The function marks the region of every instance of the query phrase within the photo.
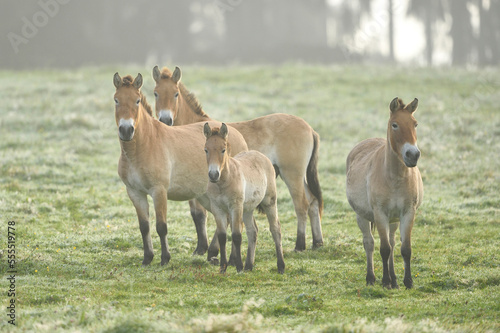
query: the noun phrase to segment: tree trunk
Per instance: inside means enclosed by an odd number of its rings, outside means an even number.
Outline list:
[[[388,10],[389,20],[389,57],[391,61],[395,61],[394,48],[394,26],[393,5],[393,0],[389,0],[389,6]]]

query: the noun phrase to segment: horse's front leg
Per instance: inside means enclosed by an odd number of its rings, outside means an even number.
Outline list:
[[[389,272],[391,276],[391,285],[392,289],[399,289],[399,286],[397,282],[397,278],[395,273],[394,262],[395,237],[395,234],[398,228],[399,224],[400,223],[391,223],[390,226],[390,236],[391,254],[389,260]]]
[[[363,235],[363,245],[365,250],[367,262],[367,266],[366,281],[367,285],[374,285],[376,279],[374,273],[373,259],[374,247],[374,240],[371,229],[371,222],[361,216],[357,213],[357,222],[360,229]]]
[[[232,242],[234,254],[234,259],[237,272],[241,272],[243,269],[243,264],[241,254],[242,235],[243,223],[243,205],[238,204],[236,208],[233,208],[230,214],[231,225],[232,233]]]
[[[401,252],[404,262],[404,279],[403,281],[406,288],[410,289],[413,287],[413,283],[410,264],[412,251],[411,246],[411,234],[415,216],[416,210],[411,210],[401,218],[400,228],[401,240]]]
[[[130,198],[133,203],[137,213],[139,224],[140,229],[142,236],[143,242],[144,258],[142,263],[143,267],[149,265],[153,259],[154,254],[153,251],[152,241],[150,233],[149,212],[149,207],[146,194],[142,192],[137,191],[131,188],[127,187],[127,192]]]
[[[171,256],[168,247],[167,233],[168,233],[166,220],[167,214],[167,193],[165,187],[157,187],[152,194],[156,216],[156,229],[160,239],[161,249],[161,265],[167,264],[170,260]]]
[[[389,271],[390,267],[389,261],[391,257],[392,249],[390,242],[390,226],[388,217],[384,213],[380,212],[374,211],[375,223],[376,228],[377,228],[380,240],[380,253],[382,258],[383,266],[383,274],[382,283],[384,288],[391,289],[392,287],[392,282],[391,275]]]
[[[206,253],[208,248],[208,241],[206,227],[206,221],[207,217],[206,210],[197,200],[190,200],[189,203],[191,215],[193,219],[195,226],[197,234],[197,246],[192,255],[202,255]]]

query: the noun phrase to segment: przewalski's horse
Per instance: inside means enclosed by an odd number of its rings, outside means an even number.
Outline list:
[[[259,151],[268,157],[287,186],[293,201],[298,222],[297,229],[296,251],[306,250],[306,233],[307,215],[310,220],[313,239],[313,247],[320,247],[323,243],[321,224],[321,218],[323,203],[317,168],[319,143],[319,135],[302,119],[292,115],[282,114],[272,114],[248,121],[228,123],[228,126],[236,129],[243,135],[250,149]],[[210,120],[212,120],[203,110],[195,96],[187,90],[181,82],[181,72],[178,67],[172,72],[167,68],[160,70],[157,65],[153,69],[153,77],[156,82],[154,92],[156,101],[155,106],[159,120],[169,125],[181,125]],[[209,251],[209,258],[213,254],[217,255],[217,250],[212,249],[213,241]]]
[[[380,239],[380,251],[383,263],[383,274],[382,283],[385,288],[398,288],[394,267],[393,253],[395,245],[395,233],[400,222],[401,246],[401,253],[404,260],[404,285],[411,289],[413,284],[410,266],[411,256],[411,234],[416,212],[423,199],[423,184],[417,164],[420,154],[417,144],[416,128],[417,122],[413,115],[419,103],[416,97],[412,103],[404,105],[402,99],[396,98],[390,103],[390,115],[387,131],[387,140],[378,138],[367,139],[356,145],[347,157],[346,168],[347,173],[346,190],[348,201],[357,215],[357,223],[363,234],[363,243],[367,258],[367,273],[366,277],[367,285],[373,285],[375,281],[373,265],[374,240],[371,230],[373,226],[377,228]]]
[[[228,156],[230,148],[227,141],[228,131],[227,125],[223,123],[220,128],[210,128],[209,122],[204,124],[204,132],[206,139],[205,149],[208,168],[208,177],[210,181],[207,191],[211,202],[211,210],[217,222],[217,231],[221,253],[220,272],[225,272],[227,266],[226,251],[226,234],[228,218],[231,224],[235,265],[239,273],[243,268],[241,256],[242,229],[244,222],[248,240],[248,248],[244,269],[249,271],[253,268],[258,229],[253,217],[253,211],[257,208],[266,214],[274,241],[276,249],[278,273],[283,273],[285,268],[281,238],[281,229],[277,213],[277,198],[274,167],[266,156],[257,151],[242,152],[233,157]]]
[[[196,124],[180,127],[168,127],[161,123],[153,117],[151,108],[140,91],[142,84],[142,77],[140,73],[134,80],[130,75],[122,78],[116,73],[113,80],[116,90],[114,97],[115,105],[115,117],[121,149],[121,155],[119,160],[118,171],[120,177],[126,186],[127,192],[136,209],[144,247],[144,256],[143,265],[147,265],[153,260],[153,248],[150,232],[148,195],[152,196],[156,218],[156,228],[161,244],[161,265],[167,264],[171,257],[168,249],[166,220],[167,214],[167,199],[178,201],[197,199],[205,208],[209,209],[210,203],[206,192],[208,181],[206,175],[206,163],[204,149],[205,139],[203,132],[203,124]],[[236,131],[232,131],[229,139],[236,153],[248,149],[242,136]],[[198,232],[198,238],[207,241],[206,230],[204,235]]]

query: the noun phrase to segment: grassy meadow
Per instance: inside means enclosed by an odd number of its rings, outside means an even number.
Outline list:
[[[324,332],[500,332],[500,70],[433,69],[359,66],[321,66],[289,64],[281,66],[182,67],[184,84],[197,95],[207,113],[217,120],[238,121],[276,112],[290,113],[304,118],[321,136],[319,171],[325,204],[322,223],[325,246],[312,251],[312,237],[308,226],[307,251],[295,254],[296,220],[291,199],[282,181],[278,181],[278,208],[282,229],[286,268],[284,276],[277,273],[273,241],[264,216],[256,215],[259,231],[254,271],[237,274],[233,266],[223,275],[203,257],[191,255],[196,245],[196,233],[186,202],[169,202],[168,237],[172,258],[168,266],[160,267],[158,235],[152,232],[156,256],[150,266],[142,268],[142,241],[135,212],[116,170],[120,149],[114,117],[112,76],[117,70],[121,75],[143,73],[145,81],[143,90],[150,102],[154,103],[151,68],[125,66],[93,67],[72,70],[0,71],[0,95],[4,103],[0,109],[0,141],[1,291],[0,332],[248,332],[255,331]],[[377,234],[374,259],[377,282],[372,288],[365,285],[366,260],[360,231],[345,195],[345,157],[356,143],[368,137],[385,137],[390,101],[397,96],[408,102],[418,97],[418,140],[422,155],[419,164],[424,183],[424,201],[417,214],[412,236],[414,289],[385,290],[381,287],[382,269]],[[8,304],[7,222],[16,221],[16,328],[9,324],[5,309]],[[402,287],[403,263],[398,244],[395,251],[396,273]],[[216,228],[212,215],[207,224],[210,237]],[[242,253],[246,255],[245,234]]]

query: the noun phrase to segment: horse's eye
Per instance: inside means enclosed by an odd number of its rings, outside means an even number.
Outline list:
[[[398,129],[398,125],[396,123],[392,123],[392,127],[394,130]]]
[[[119,103],[118,99],[116,97],[114,100],[116,105],[120,104]]]
[[[204,150],[206,154],[208,154],[208,150],[205,148]]]
[[[175,98],[177,98],[179,94],[179,92],[176,92],[174,95]]]
[[[159,98],[157,97],[159,96],[157,92],[155,90],[154,94],[155,98]]]
[[[417,128],[418,124],[417,122],[415,125],[415,128]]]
[[[226,149],[223,149],[222,152],[223,155],[226,151]]]
[[[137,99],[136,104],[137,105],[139,105],[140,101],[140,99],[141,98]]]

